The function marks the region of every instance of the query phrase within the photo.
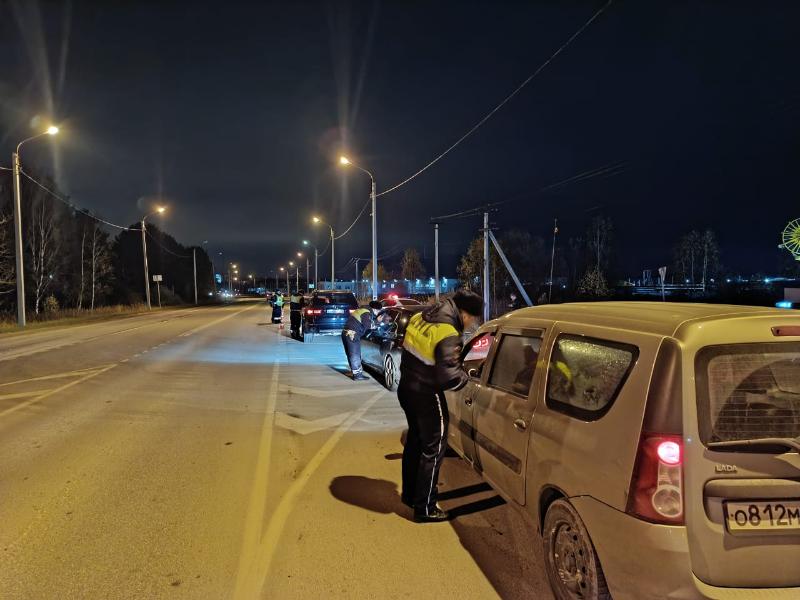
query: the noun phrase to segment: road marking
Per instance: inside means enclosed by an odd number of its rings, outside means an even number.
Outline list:
[[[25,383],[70,377],[78,376],[87,372],[102,368],[102,364],[101,367],[96,366],[77,370],[54,374],[7,382],[0,384],[0,387],[15,385]]]
[[[245,312],[261,306],[261,305],[257,303],[235,312],[229,314],[224,317],[197,327],[182,334],[178,337],[187,337],[205,329],[219,323]]]
[[[333,428],[338,426],[351,414],[348,412],[334,415],[314,420],[308,420],[301,418],[295,417],[286,413],[278,412],[275,417],[275,425],[295,432],[302,435],[305,435],[319,431]]]
[[[234,598],[241,598],[248,600],[255,597],[247,592],[250,588],[248,584],[251,579],[250,573],[257,554],[264,516],[268,484],[275,416],[278,396],[278,378],[281,364],[275,362],[268,390],[266,408],[261,430],[255,475],[253,484],[244,527],[244,534],[236,580]]]
[[[365,386],[359,389],[344,389],[336,390],[311,388],[291,385],[289,384],[281,384],[279,390],[293,394],[305,395],[315,397],[323,397],[327,398],[331,397],[350,396],[357,394],[368,393],[374,391],[374,388]]]
[[[47,392],[48,390],[33,390],[35,391],[22,392],[7,394],[0,394],[0,400],[4,400],[11,399],[28,397]]]
[[[25,402],[18,404],[0,412],[0,417],[2,417],[47,398],[55,394],[65,390],[104,373],[119,365],[119,362],[91,372],[76,380],[63,385],[37,396]]]
[[[259,597],[267,577],[282,533],[289,516],[296,505],[297,498],[312,476],[332,451],[346,432],[365,414],[387,390],[381,390],[350,415],[337,429],[308,463],[284,494],[270,519],[266,532],[257,548],[256,560],[246,575],[247,579],[241,582],[238,577],[234,598],[243,600]]]

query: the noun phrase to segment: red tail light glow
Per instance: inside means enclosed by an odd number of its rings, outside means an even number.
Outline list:
[[[680,525],[684,523],[683,496],[682,452],[682,440],[680,436],[643,432],[640,441],[628,498],[627,512],[647,521],[662,524]]]
[[[311,309],[309,308],[305,310],[305,314],[308,315],[321,315],[323,310],[319,309]]]
[[[681,463],[681,445],[673,441],[662,441],[657,447],[657,454],[660,460],[664,463],[671,466],[678,465]]]

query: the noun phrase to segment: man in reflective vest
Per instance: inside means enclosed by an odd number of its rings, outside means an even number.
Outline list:
[[[359,308],[351,312],[342,332],[342,341],[351,371],[353,380],[365,380],[369,378],[364,375],[362,368],[360,341],[366,334],[374,328],[374,318],[382,307],[380,302],[374,300],[369,303],[368,308]]]
[[[448,514],[437,505],[437,486],[439,469],[447,447],[447,432],[449,417],[444,391],[450,389],[460,389],[468,380],[460,361],[463,331],[476,325],[482,312],[483,301],[476,293],[459,290],[454,296],[416,314],[408,322],[403,341],[398,397],[408,422],[408,431],[402,459],[402,502],[414,509],[414,521],[419,522],[435,522],[448,520]]]

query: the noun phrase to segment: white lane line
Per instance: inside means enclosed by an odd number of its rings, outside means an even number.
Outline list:
[[[76,380],[63,385],[31,399],[25,402],[18,404],[0,412],[0,418],[28,406],[81,383],[106,372],[116,367],[120,363],[116,363],[94,371]]]
[[[247,579],[240,586],[238,580],[234,598],[243,600],[261,597],[261,591],[266,581],[282,533],[288,519],[297,502],[297,498],[312,476],[332,451],[344,435],[375,403],[387,390],[381,390],[354,411],[346,421],[342,423],[314,456],[288,488],[270,519],[266,532],[258,546],[255,563],[247,575]]]
[[[4,387],[14,385],[25,383],[70,377],[74,377],[90,371],[94,371],[106,365],[100,365],[82,369],[60,373],[13,381],[0,384],[0,387]]]
[[[260,437],[257,464],[246,517],[245,521],[243,542],[239,560],[234,597],[249,600],[255,596],[249,592],[254,566],[254,561],[257,557],[260,533],[262,529],[268,486],[273,434],[278,392],[278,380],[280,365],[276,361],[268,389],[266,408]]]

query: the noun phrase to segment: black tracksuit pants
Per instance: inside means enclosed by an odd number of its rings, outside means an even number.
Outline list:
[[[446,451],[449,415],[444,392],[423,391],[410,386],[404,386],[402,376],[398,392],[399,402],[406,415],[408,426],[408,433],[402,459],[402,499],[412,505],[417,514],[427,514],[436,506],[438,477],[441,464]]]
[[[352,341],[347,334],[343,331],[342,336],[342,340],[346,356],[353,376],[356,376],[362,372],[362,367],[360,343],[361,339],[357,334]]]

